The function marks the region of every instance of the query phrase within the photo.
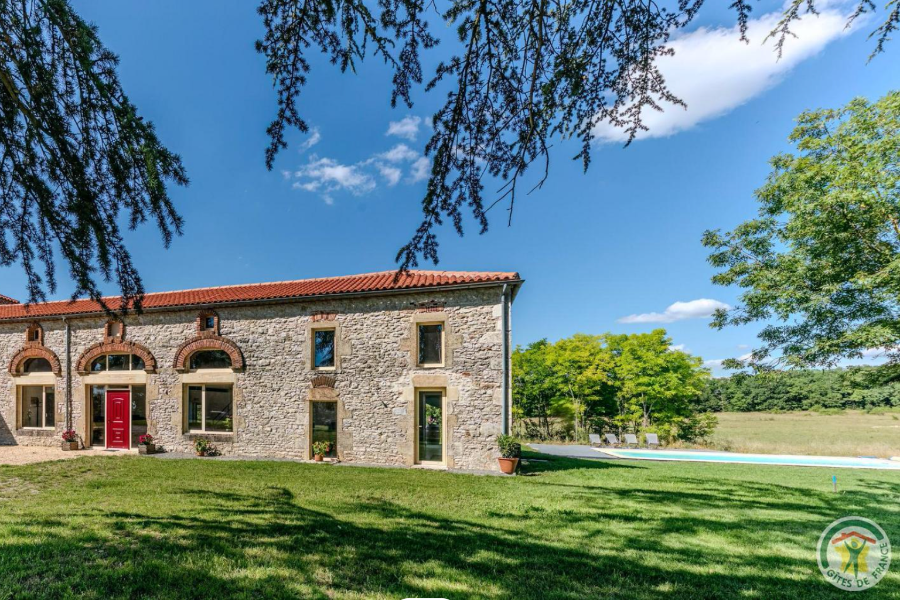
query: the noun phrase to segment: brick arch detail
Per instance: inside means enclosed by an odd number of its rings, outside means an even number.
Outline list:
[[[134,354],[140,357],[144,361],[145,367],[145,372],[152,373],[156,371],[156,359],[148,348],[138,343],[130,341],[105,341],[93,345],[87,348],[81,355],[76,364],[76,369],[78,373],[83,375],[89,373],[90,363],[96,358],[105,354]]]
[[[9,365],[9,373],[12,375],[20,374],[26,360],[32,358],[44,358],[50,363],[52,372],[58,376],[61,376],[61,364],[55,353],[51,350],[37,343],[28,343],[14,355]]]
[[[188,358],[193,354],[202,350],[220,350],[225,352],[230,356],[232,364],[232,371],[240,371],[245,365],[243,356],[239,347],[229,339],[223,336],[212,334],[202,334],[183,343],[175,353],[174,368],[180,372],[186,372],[189,368]]]

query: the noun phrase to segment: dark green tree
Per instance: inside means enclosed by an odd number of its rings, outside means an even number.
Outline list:
[[[717,328],[760,321],[767,323],[759,335],[762,346],[753,352],[753,362],[799,366],[835,364],[839,359],[860,357],[865,349],[885,348],[896,361],[900,334],[900,92],[893,92],[873,103],[857,98],[841,109],[804,112],[790,137],[799,152],[781,154],[771,159],[772,171],[764,185],[756,192],[760,215],[728,232],[706,231],[702,242],[712,250],[708,261],[721,271],[712,278],[715,283],[742,288],[741,304],[730,311],[718,311],[712,323]]]
[[[0,0],[0,265],[21,264],[27,274],[29,301],[44,300],[48,291],[55,292],[54,249],[58,249],[67,264],[76,288],[74,294],[102,298],[95,277],[98,272],[105,281],[116,280],[126,300],[133,300],[139,308],[143,285],[125,243],[122,226],[132,229],[149,219],[155,223],[166,245],[181,231],[182,221],[171,202],[166,187],[171,183],[186,185],[188,181],[179,158],[160,143],[151,123],[144,120],[121,88],[116,72],[117,58],[101,44],[96,28],[79,19],[66,0]]]
[[[660,2],[595,0],[380,0],[376,3],[359,0],[262,0],[259,9],[266,32],[256,47],[266,58],[266,71],[273,77],[278,97],[278,113],[268,129],[271,142],[266,152],[266,164],[271,170],[277,151],[286,147],[287,129],[309,130],[296,104],[310,71],[309,52],[321,51],[342,71],[356,71],[368,54],[384,61],[394,74],[390,103],[412,106],[412,90],[425,82],[419,53],[439,44],[429,27],[429,19],[454,29],[458,45],[452,56],[439,64],[424,86],[426,91],[446,89],[446,99],[433,118],[434,129],[425,151],[432,159],[432,170],[422,202],[423,220],[410,241],[396,254],[401,270],[418,265],[419,257],[438,263],[438,244],[435,229],[447,219],[462,236],[464,212],[470,210],[482,233],[488,229],[488,211],[505,202],[511,220],[518,188],[530,166],[537,162],[539,172],[528,182],[529,190],[539,189],[549,174],[552,140],[574,137],[581,143],[576,158],[588,169],[595,126],[606,122],[627,132],[629,143],[643,129],[642,112],[684,103],[669,91],[656,60],[672,52],[666,45],[672,34],[693,24],[705,0]],[[779,55],[785,39],[793,35],[790,27],[805,13],[816,11],[817,0],[791,0],[771,36]],[[900,1],[888,0],[885,21],[873,32],[878,54],[900,22]],[[751,8],[750,0],[735,0],[731,3],[744,40]],[[872,0],[859,0],[851,21],[876,9]],[[497,182],[499,193],[486,197],[485,184]]]

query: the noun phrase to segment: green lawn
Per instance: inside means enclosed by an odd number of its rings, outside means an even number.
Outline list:
[[[845,411],[834,415],[811,412],[763,413],[718,413],[719,423],[712,438],[712,447],[740,452],[860,456],[867,455],[883,457],[900,456],[900,412],[890,412],[879,414],[871,414],[860,411]]]
[[[814,548],[823,527],[840,516],[860,515],[875,519],[900,547],[900,476],[872,471],[838,471],[841,493],[832,493],[829,469],[555,459],[530,465],[523,477],[501,478],[401,469],[373,469],[273,462],[229,462],[218,460],[162,460],[134,457],[87,457],[74,460],[0,469],[0,598],[280,598],[295,597],[326,598],[609,598],[658,600],[662,598],[848,598],[823,580],[814,561]],[[865,595],[868,599],[900,596],[900,561],[895,550],[894,573]]]

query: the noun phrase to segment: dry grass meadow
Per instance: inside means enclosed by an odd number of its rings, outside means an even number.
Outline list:
[[[719,423],[711,441],[711,447],[722,450],[753,453],[829,455],[840,456],[875,456],[885,458],[900,455],[900,412],[868,413],[860,411],[845,411],[838,414],[822,414],[814,412],[765,413],[718,413]]]

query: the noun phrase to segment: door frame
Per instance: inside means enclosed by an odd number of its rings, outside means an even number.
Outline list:
[[[414,463],[419,465],[430,466],[443,466],[447,464],[448,449],[447,422],[447,393],[446,388],[428,387],[415,388],[414,413],[413,422],[414,436]],[[441,396],[441,425],[442,455],[440,461],[430,461],[422,460],[419,455],[419,436],[420,424],[419,414],[421,399],[423,393],[439,393]]]
[[[339,400],[335,399],[319,399],[315,400],[309,400],[308,449],[310,460],[313,456],[312,444],[314,443],[313,439],[314,423],[314,404],[319,403],[334,403],[336,412],[335,437],[334,459],[340,459],[340,455],[338,450],[340,446],[340,423],[341,425]]]
[[[109,415],[108,406],[110,392],[128,392],[128,425],[127,429],[128,437],[128,446],[126,449],[130,450],[132,446],[132,412],[133,392],[130,385],[123,387],[118,387],[106,386],[104,401],[104,449],[125,450],[121,448],[110,448],[109,443],[110,438],[108,428],[108,419]]]

